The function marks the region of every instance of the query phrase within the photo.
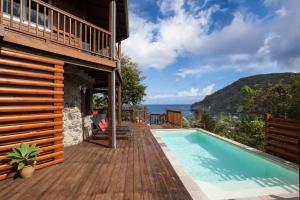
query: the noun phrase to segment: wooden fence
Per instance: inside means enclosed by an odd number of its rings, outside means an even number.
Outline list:
[[[148,119],[148,114],[146,109],[136,109],[134,108],[130,109],[126,108],[128,109],[122,109],[122,121],[129,121],[139,123],[147,123]]]
[[[182,111],[180,110],[181,111],[171,110],[166,110],[166,123],[170,124],[174,126],[176,126],[180,128],[182,128]]]
[[[150,113],[150,119],[149,121],[150,125],[160,125],[165,124],[166,120],[166,115],[164,114],[154,114]]]
[[[40,147],[42,151],[38,156],[37,161],[37,169],[63,162],[63,124],[62,120],[63,98],[63,63],[45,58],[19,53],[9,51],[1,49],[0,54],[0,180],[10,177],[15,175],[4,154],[8,153],[13,147],[18,146],[22,143],[32,144],[36,144]]]
[[[299,149],[300,127],[300,120],[294,120],[274,118],[267,116],[266,119],[265,129],[266,131],[266,152],[296,163],[299,163]]]

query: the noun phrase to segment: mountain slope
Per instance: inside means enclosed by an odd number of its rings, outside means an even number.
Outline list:
[[[250,87],[257,88],[264,88],[271,84],[275,84],[280,82],[290,84],[292,84],[293,80],[292,77],[295,73],[275,73],[273,74],[268,74],[256,75],[242,78],[210,95],[206,96],[202,101],[192,104],[191,109],[194,111],[203,110],[211,112],[227,112],[234,113],[239,112],[241,108],[242,98],[241,88],[245,85],[249,85]]]

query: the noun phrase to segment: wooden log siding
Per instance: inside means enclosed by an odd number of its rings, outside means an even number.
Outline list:
[[[62,121],[63,115],[62,111],[63,107],[63,64],[62,62],[36,56],[4,50],[0,50],[0,180],[16,175],[7,163],[9,161],[3,156],[14,147],[20,145],[21,143],[36,144],[43,150],[38,157],[37,169],[63,162],[63,123]]]
[[[277,118],[268,117],[266,120],[265,129],[266,135],[265,134],[266,143],[266,152],[296,163],[299,163],[299,149],[300,127],[300,121],[296,120],[281,119]]]
[[[180,110],[181,111],[171,110],[166,110],[166,122],[172,125],[176,126],[180,128],[182,128],[182,111]]]

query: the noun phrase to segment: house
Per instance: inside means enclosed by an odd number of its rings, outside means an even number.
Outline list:
[[[0,173],[0,179],[4,179],[13,175],[12,170],[3,155],[9,151],[15,146],[22,143],[37,144],[43,149],[39,156],[37,168],[46,167],[63,162],[64,146],[76,145],[91,134],[91,122],[90,117],[92,110],[92,94],[105,91],[108,95],[108,107],[107,116],[110,128],[109,146],[116,149],[116,123],[121,121],[121,93],[122,81],[120,70],[121,41],[128,37],[128,15],[127,0],[42,0],[1,0],[0,29]]]

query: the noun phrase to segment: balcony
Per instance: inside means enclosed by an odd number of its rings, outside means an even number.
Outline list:
[[[111,43],[112,33],[78,17],[44,2],[36,0],[1,0],[1,5],[0,24],[10,30],[16,31],[48,41],[52,43],[58,44],[75,49],[76,49],[91,55],[111,59]]]

